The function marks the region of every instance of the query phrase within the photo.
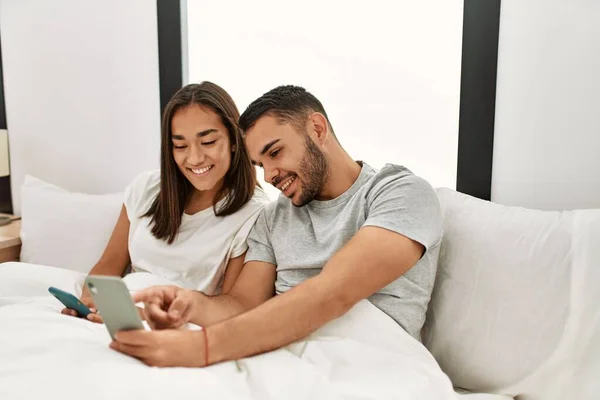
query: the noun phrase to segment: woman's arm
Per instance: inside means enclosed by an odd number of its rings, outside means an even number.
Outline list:
[[[89,272],[89,275],[99,275],[122,276],[130,262],[128,246],[128,239],[130,224],[125,208],[123,205],[120,214],[107,245],[100,259]],[[93,301],[89,292],[84,285],[80,299],[87,307],[94,307]],[[89,319],[95,322],[101,322],[99,315],[91,313]],[[74,310],[64,309],[63,313],[76,316],[77,314]]]
[[[232,259],[230,259],[227,265],[224,278],[222,293],[228,293],[234,285],[243,268],[246,251],[242,255]]]
[[[108,243],[100,259],[90,271],[88,275],[101,275],[122,276],[130,262],[130,258],[128,246],[128,240],[130,224],[125,207],[126,206],[122,206],[121,211]]]

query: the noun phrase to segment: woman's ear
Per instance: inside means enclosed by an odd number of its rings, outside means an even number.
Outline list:
[[[231,151],[233,154],[236,150],[236,145],[232,145],[231,147]]]

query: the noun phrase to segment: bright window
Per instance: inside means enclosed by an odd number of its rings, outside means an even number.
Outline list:
[[[321,100],[339,140],[353,158],[366,161],[377,169],[386,163],[403,164],[435,186],[455,188],[457,156],[463,0],[401,1],[374,0],[366,2],[313,0],[298,2],[268,0],[240,1],[215,1],[187,0],[188,62],[189,82],[212,81],[220,85],[230,93],[242,112],[252,100],[274,87],[283,84],[294,84],[303,86]]]

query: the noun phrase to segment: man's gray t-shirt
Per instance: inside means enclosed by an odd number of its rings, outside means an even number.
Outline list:
[[[304,207],[296,207],[284,195],[264,208],[248,238],[249,249],[245,261],[261,261],[277,265],[276,292],[280,294],[318,274],[333,255],[345,245],[363,226],[376,226],[401,234],[423,245],[426,250],[421,259],[403,275],[368,298],[373,304],[391,317],[418,341],[435,280],[442,230],[442,221],[440,207],[436,194],[431,185],[402,166],[387,164],[378,172],[363,162],[359,177],[349,189],[335,199],[324,201],[313,200]]]

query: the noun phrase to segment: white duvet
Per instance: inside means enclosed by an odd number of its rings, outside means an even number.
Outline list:
[[[153,368],[108,348],[110,338],[104,326],[60,314],[61,304],[47,293],[47,287],[52,285],[79,295],[84,275],[56,268],[19,263],[0,264],[0,400],[53,398],[68,399],[208,399],[408,399],[436,400],[457,399],[450,382],[427,350],[407,334],[391,319],[367,301],[360,302],[344,316],[326,325],[304,340],[273,352],[232,362],[223,363],[202,369],[170,368]],[[132,291],[157,282],[145,275],[134,274],[124,279]]]

